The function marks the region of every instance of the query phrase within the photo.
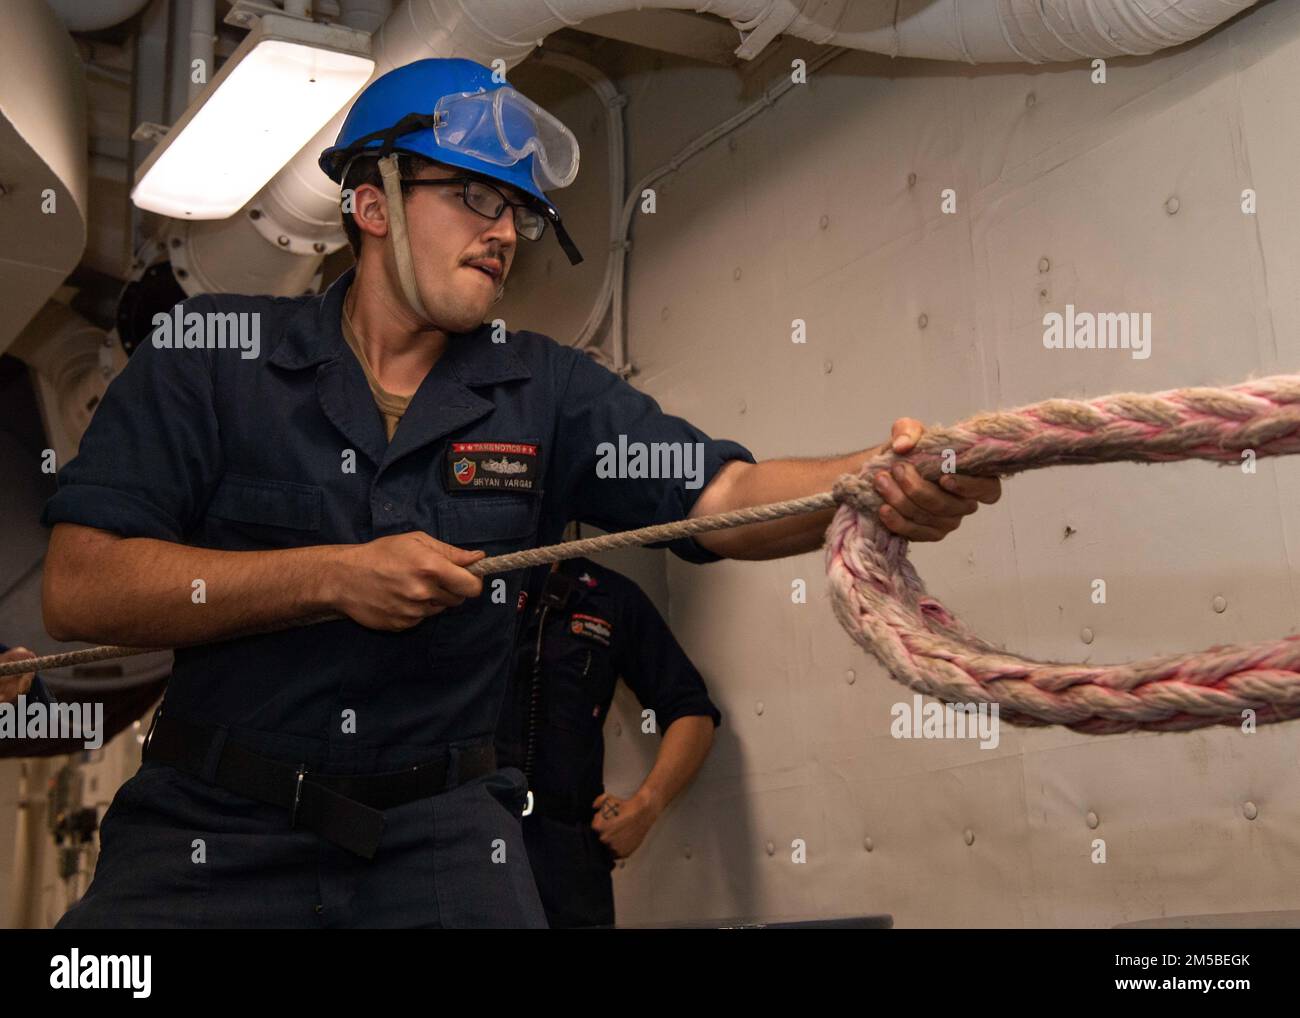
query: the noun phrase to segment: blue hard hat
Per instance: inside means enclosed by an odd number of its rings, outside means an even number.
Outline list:
[[[334,145],[322,152],[318,165],[333,180],[341,185],[349,162],[359,154],[401,152],[426,158],[517,188],[555,227],[556,235],[573,265],[582,260],[540,182],[564,187],[577,171],[577,142],[564,126],[501,80],[494,80],[492,70],[474,61],[461,58],[428,58],[396,68],[371,82],[353,103]],[[456,129],[470,123],[473,131]]]

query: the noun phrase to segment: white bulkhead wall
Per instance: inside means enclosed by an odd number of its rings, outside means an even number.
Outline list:
[[[847,53],[658,187],[656,214],[636,216],[629,266],[628,329],[635,384],[716,437],[735,438],[761,458],[839,454],[883,441],[898,415],[938,423],[1047,398],[1234,382],[1300,365],[1300,206],[1293,184],[1300,146],[1291,115],[1300,99],[1300,13],[1269,4],[1198,42],[1159,55],[1108,60],[1104,85],[1088,65],[975,67]],[[704,771],[615,877],[620,922],[891,912],[898,926],[1108,925],[1168,915],[1300,909],[1293,871],[1300,804],[1295,792],[1297,726],[1100,737],[1001,726],[999,745],[892,738],[892,705],[912,699],[841,630],[828,605],[822,556],[691,567],[645,552],[611,561],[646,584],[707,681],[725,719]],[[983,509],[940,545],[913,545],[912,556],[931,590],[986,637],[1039,660],[1108,662],[1282,636],[1295,629],[1300,470],[1290,459],[1262,461],[1254,475],[1201,463],[1058,468],[1008,479],[1000,504]],[[750,102],[816,46],[787,39],[742,73],[627,49],[614,80],[627,97],[629,182]],[[1152,352],[1045,349],[1043,315],[1066,308],[1152,313]],[[541,296],[543,285],[561,281],[562,259],[520,261],[506,320],[563,338],[588,310]],[[622,689],[607,727],[607,788],[629,795],[649,767],[658,739],[640,735],[637,703]],[[575,91],[551,107],[578,131],[594,177],[604,148],[596,105]],[[603,221],[605,209],[569,201],[564,214]],[[791,604],[793,580],[807,580],[808,603]],[[791,342],[792,320],[807,321],[807,343]],[[1258,212],[1242,212],[1244,189],[1256,191]],[[1107,603],[1093,604],[1094,580],[1106,580]],[[956,213],[941,211],[941,191],[955,191]]]

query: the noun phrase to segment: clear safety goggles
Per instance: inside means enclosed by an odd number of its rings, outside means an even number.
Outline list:
[[[497,165],[512,165],[533,154],[533,179],[541,191],[565,187],[575,179],[579,165],[579,148],[576,138],[559,120],[509,86],[503,86],[491,91],[451,94],[442,97],[435,106],[432,127],[439,146]]]

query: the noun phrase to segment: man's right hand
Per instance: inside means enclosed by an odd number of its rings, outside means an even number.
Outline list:
[[[332,602],[336,609],[365,627],[399,632],[481,593],[483,580],[464,568],[485,557],[485,551],[468,551],[439,541],[422,532],[416,531],[374,540],[364,544],[341,546],[335,561]]]

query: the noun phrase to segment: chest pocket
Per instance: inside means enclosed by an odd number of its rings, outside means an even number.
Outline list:
[[[438,538],[448,544],[469,549],[484,549],[490,556],[528,543],[536,532],[540,513],[540,499],[535,497],[475,495],[441,501],[437,507]]]
[[[472,659],[478,669],[488,668],[494,662],[507,660],[512,650],[518,615],[516,604],[525,573],[520,569],[483,576],[483,594],[437,615],[429,652],[435,669]],[[436,504],[437,539],[466,550],[484,550],[489,557],[532,546],[540,515],[540,501],[537,497],[475,494],[447,500]],[[499,602],[493,599],[494,583],[500,579],[505,581],[505,593]]]
[[[258,478],[228,473],[221,481],[208,506],[207,515],[217,519],[230,530],[263,544],[277,546],[314,543],[321,527],[323,500],[323,490],[318,486]]]
[[[562,643],[563,650],[558,656],[544,663],[548,679],[547,712],[551,725],[587,737],[598,731],[603,722],[604,706],[612,697],[615,679],[606,649],[589,641],[565,638]]]

